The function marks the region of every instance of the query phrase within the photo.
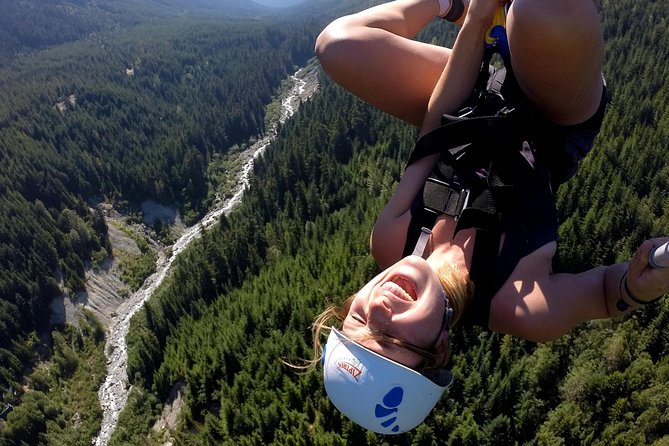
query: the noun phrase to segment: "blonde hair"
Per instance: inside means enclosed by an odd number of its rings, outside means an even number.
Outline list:
[[[323,347],[321,340],[330,329],[333,324],[340,328],[349,311],[356,294],[350,296],[340,305],[330,305],[316,317],[312,325],[313,351],[312,359],[303,361],[300,365],[287,363],[292,367],[297,369],[308,370],[316,367],[320,361],[323,354]],[[474,291],[474,285],[468,275],[464,277],[454,265],[446,264],[436,271],[440,282],[449,300],[450,305],[453,310],[453,316],[449,324],[449,328],[453,327],[459,322]],[[409,348],[427,359],[428,368],[443,368],[449,360],[450,355],[445,355],[443,363],[429,363],[430,359],[435,360],[432,352],[411,347]],[[398,345],[406,348],[410,346],[398,339],[379,333],[367,335],[367,339]]]

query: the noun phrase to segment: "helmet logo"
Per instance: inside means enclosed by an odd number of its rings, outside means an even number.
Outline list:
[[[399,412],[398,408],[401,404],[403,399],[403,389],[398,386],[394,387],[383,396],[382,404],[377,404],[375,408],[375,417],[381,419],[389,416],[391,417],[379,423],[385,428],[388,428],[396,422],[397,418],[394,414]],[[391,429],[392,432],[399,432],[399,425],[394,425]]]
[[[337,363],[337,366],[342,370],[346,372],[352,376],[355,380],[357,383],[359,375],[363,372],[360,368],[353,364],[347,361],[342,360]]]

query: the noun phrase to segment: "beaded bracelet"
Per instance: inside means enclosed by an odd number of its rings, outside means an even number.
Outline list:
[[[622,295],[623,286],[625,291],[625,292],[630,299],[636,303],[642,305],[648,305],[656,302],[664,296],[664,294],[658,297],[648,301],[641,300],[634,295],[629,288],[627,278],[627,271],[622,275],[619,287],[619,298],[616,304],[616,308],[620,311],[623,312],[630,308],[629,304],[623,300]]]

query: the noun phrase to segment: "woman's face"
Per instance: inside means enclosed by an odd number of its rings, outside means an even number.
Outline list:
[[[343,323],[342,330],[347,336],[357,339],[366,347],[380,354],[410,367],[416,367],[423,359],[420,355],[402,347],[365,338],[374,333],[381,333],[426,350],[431,350],[441,328],[445,309],[444,291],[436,273],[424,259],[418,256],[410,256],[404,258],[381,273],[365,285],[355,296],[348,313]]]

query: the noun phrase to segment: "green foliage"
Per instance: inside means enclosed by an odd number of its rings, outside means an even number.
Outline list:
[[[664,60],[669,54],[666,35],[667,23],[667,6],[659,2],[649,1],[628,6],[633,12],[627,11],[620,3],[607,1],[603,5],[604,32],[607,45],[607,63],[605,70],[612,95],[612,102],[595,150],[582,163],[579,174],[560,190],[558,205],[563,223],[559,231],[563,241],[560,253],[565,268],[576,270],[587,268],[593,265],[627,259],[643,239],[650,234],[665,234],[668,226],[667,197],[669,171],[666,164],[667,142],[669,134],[668,86],[664,80],[669,73],[668,64],[656,64],[652,60]]]
[[[0,437],[0,444],[9,446],[26,444],[35,445],[79,445],[88,444],[99,428],[102,415],[97,395],[97,391],[106,374],[106,360],[104,354],[104,329],[88,312],[79,322],[79,327],[68,326],[61,332],[53,331],[53,353],[50,359],[41,363],[28,377],[26,390],[21,401],[7,417],[7,422]]]
[[[147,251],[139,255],[120,254],[121,267],[123,271],[121,278],[128,285],[132,291],[138,290],[144,282],[155,270],[157,257],[155,253],[151,251]]]
[[[415,130],[375,111],[326,81],[319,95],[281,128],[279,137],[255,168],[251,186],[240,206],[179,257],[172,273],[132,322],[129,337],[128,375],[134,387],[111,444],[163,444],[150,429],[173,384],[185,382],[185,406],[173,439],[175,444],[417,445],[430,444],[667,444],[669,428],[669,304],[666,300],[622,320],[587,323],[555,342],[539,345],[474,329],[454,332],[454,384],[424,424],[409,434],[384,438],[360,429],[336,411],[325,395],[319,373],[296,374],[281,361],[310,357],[311,320],[327,304],[356,291],[377,269],[368,253],[367,238],[376,216],[395,187],[416,136]],[[259,22],[164,21],[127,31],[125,36],[107,34],[23,58],[0,73],[6,99],[0,105],[0,209],[0,332],[0,382],[5,400],[21,390],[24,364],[33,363],[31,336],[58,286],[54,271],[59,268],[69,289],[81,288],[84,264],[108,249],[106,227],[83,201],[94,194],[132,202],[148,197],[176,203],[194,221],[212,199],[211,179],[217,187],[224,182],[223,163],[208,165],[264,126],[263,110],[283,78],[306,59],[322,22],[304,21],[300,34]],[[561,221],[559,270],[578,270],[627,258],[642,238],[668,232],[666,155],[669,127],[667,83],[669,46],[666,6],[661,1],[604,1],[603,15],[608,57],[606,72],[614,99],[595,149],[583,162],[579,174],[559,190]],[[35,368],[27,381],[30,389],[7,419],[0,444],[89,444],[100,422],[96,391],[104,372],[101,330],[82,327],[83,337],[70,328],[55,334],[52,360]],[[452,39],[453,29],[436,22],[420,38],[442,44]],[[58,103],[65,104],[63,113],[52,108]]]
[[[145,444],[145,437],[155,420],[156,411],[159,407],[159,402],[154,395],[140,388],[134,387],[129,393],[126,405],[127,409],[120,416],[118,422],[118,426],[109,442],[109,446],[134,444],[133,445]],[[138,413],[143,415],[137,417]]]
[[[3,13],[0,17],[0,40],[4,43],[0,49],[0,62],[4,63],[24,53],[85,38],[92,34],[120,28],[129,28],[153,19],[157,16],[164,17],[182,16],[187,11],[192,15],[240,15],[259,12],[258,3],[235,0],[220,0],[214,3],[203,0],[164,0],[158,3],[132,0],[99,0],[93,3],[79,0],[54,0],[47,3],[37,0],[23,0],[19,2],[3,1]]]
[[[180,444],[472,444],[663,444],[669,431],[668,385],[669,302],[646,308],[622,320],[586,323],[555,342],[538,345],[472,328],[454,333],[453,386],[423,425],[409,434],[383,438],[364,431],[340,415],[325,397],[319,373],[295,374],[280,361],[310,356],[310,321],[327,303],[353,293],[377,270],[367,253],[367,237],[376,215],[398,181],[416,132],[351,99],[350,95],[326,82],[320,94],[281,129],[281,134],[255,169],[255,177],[241,207],[190,249],[148,306],[133,320],[129,342],[131,376],[163,400],[174,383],[186,382],[186,405],[174,441]],[[627,258],[642,238],[667,232],[665,155],[669,118],[666,102],[666,64],[656,65],[647,55],[667,59],[666,9],[659,1],[625,2],[605,2],[603,14],[609,60],[606,69],[614,100],[596,147],[582,164],[580,173],[559,191],[562,243],[559,266],[563,270],[576,270]],[[437,31],[429,29],[424,38],[433,39]]]
[[[315,34],[323,25],[307,19],[290,19],[291,26],[272,20],[234,20],[227,18],[155,18],[141,25],[148,12],[135,5],[123,15],[124,2],[96,2],[97,6],[110,8],[108,17],[95,16],[95,5],[49,5],[21,16],[20,11],[30,9],[31,0],[10,5],[0,20],[3,25],[15,17],[17,22],[1,30],[25,29],[10,40],[9,49],[50,47],[12,59],[0,69],[3,99],[0,103],[0,330],[0,389],[3,394],[11,389],[19,391],[22,374],[33,362],[19,347],[31,332],[43,330],[49,315],[49,304],[53,296],[83,290],[86,268],[100,265],[112,252],[103,215],[89,204],[104,199],[133,208],[147,198],[177,205],[187,225],[201,216],[213,199],[206,167],[211,159],[264,129],[263,108],[283,79],[311,56]],[[135,290],[153,270],[154,256],[146,251],[140,258],[124,259],[124,279]],[[67,18],[80,20],[65,32]],[[86,39],[76,38],[92,31],[100,31]],[[289,32],[291,28],[300,28],[300,33]],[[39,27],[48,21],[52,28]]]

